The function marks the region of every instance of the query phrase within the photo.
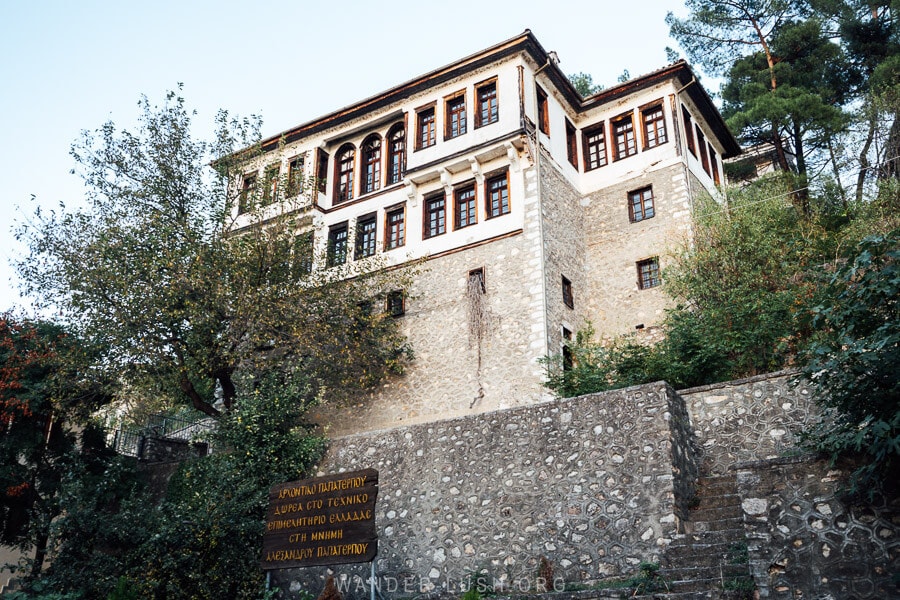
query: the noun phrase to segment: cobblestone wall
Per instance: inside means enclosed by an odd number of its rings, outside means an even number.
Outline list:
[[[374,466],[381,474],[376,519],[379,536],[378,573],[415,586],[406,592],[458,591],[472,573],[483,569],[490,579],[521,589],[536,579],[540,557],[548,558],[558,579],[583,582],[634,571],[641,561],[655,561],[677,532],[678,522],[674,490],[690,488],[696,468],[685,411],[678,396],[666,384],[659,383],[577,398],[539,403],[532,406],[336,439],[322,469],[323,474]],[[321,589],[325,570],[312,568],[272,572],[276,583],[282,590]],[[335,568],[338,574],[368,576],[367,564]]]
[[[709,474],[724,474],[730,465],[740,461],[774,458],[796,452],[797,433],[816,420],[819,413],[811,397],[810,387],[791,370],[744,379],[699,387],[679,391],[691,414],[693,429],[703,450],[704,468]]]
[[[736,470],[747,532],[751,568],[762,598],[784,599],[807,598],[830,599],[899,598],[900,591],[890,577],[900,572],[900,498],[888,505],[883,499],[864,504],[850,502],[837,493],[849,470],[829,467],[828,462],[796,459],[780,459],[738,465]]]

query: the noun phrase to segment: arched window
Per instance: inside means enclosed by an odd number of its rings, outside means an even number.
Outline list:
[[[355,149],[352,144],[346,144],[340,148],[336,156],[335,167],[336,172],[334,194],[334,204],[354,199],[354,179]]]
[[[405,170],[405,131],[403,123],[396,123],[389,131],[387,139],[388,149],[387,184],[393,184],[398,183],[402,180]]]
[[[381,180],[381,138],[377,135],[372,135],[363,142],[362,149],[362,158],[361,191],[363,194],[373,192],[380,188]]]

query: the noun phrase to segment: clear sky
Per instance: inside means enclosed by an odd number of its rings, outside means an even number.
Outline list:
[[[30,302],[19,297],[16,276],[9,262],[24,252],[11,233],[16,223],[28,218],[37,207],[77,206],[85,193],[80,179],[69,173],[74,165],[68,150],[80,131],[98,129],[107,119],[126,129],[135,123],[141,93],[158,102],[181,81],[187,104],[197,110],[197,135],[207,136],[219,107],[240,115],[261,114],[264,120],[263,135],[272,135],[372,95],[531,29],[546,50],[556,50],[564,73],[591,73],[595,82],[609,87],[626,68],[633,77],[666,65],[665,46],[677,47],[664,22],[668,10],[685,16],[682,0],[633,0],[629,2],[556,0],[492,0],[310,1],[154,0],[148,3],[131,0],[0,0],[0,265],[0,312],[17,306],[28,312]]]

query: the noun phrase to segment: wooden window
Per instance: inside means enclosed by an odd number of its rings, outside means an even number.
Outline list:
[[[509,196],[508,191],[508,173],[504,172],[500,174],[486,179],[485,182],[485,192],[487,215],[488,219],[506,214],[510,212]]]
[[[605,138],[605,124],[602,122],[584,131],[583,136],[583,148],[585,155],[585,171],[589,171],[598,168],[607,164],[607,154]]]
[[[454,213],[454,229],[460,229],[477,223],[476,200],[475,185],[474,183],[459,187],[454,190],[454,200],[455,204]]]
[[[346,222],[332,226],[329,230],[326,257],[326,263],[328,267],[331,267],[344,264],[347,258],[347,248],[348,226]]]
[[[477,128],[497,122],[499,118],[499,113],[496,80],[492,80],[481,84],[476,87],[476,97],[477,107],[475,127]]]
[[[564,304],[568,307],[574,309],[574,300],[573,289],[571,281],[564,276],[562,276],[562,295]]]
[[[288,165],[287,190],[286,197],[292,197],[299,195],[303,191],[304,175],[304,156],[297,156],[289,160]]]
[[[387,139],[388,147],[388,165],[387,182],[389,185],[398,183],[402,180],[405,170],[405,128],[403,123],[397,123],[389,130]]]
[[[241,214],[248,212],[250,210],[254,195],[257,181],[257,176],[255,172],[251,174],[245,174],[242,178],[242,183],[238,207],[238,213]]]
[[[385,250],[391,250],[403,246],[405,242],[405,207],[401,207],[387,212],[385,225],[386,229],[385,236]]]
[[[417,123],[416,148],[417,150],[429,147],[436,143],[436,132],[435,109],[433,105],[427,108],[421,109],[417,112]]]
[[[565,121],[567,149],[567,156],[568,160],[573,167],[578,168],[578,156],[576,130],[573,124],[567,119]]]
[[[329,154],[320,148],[317,149],[316,172],[316,186],[319,193],[325,193],[326,191],[328,175],[328,166]]]
[[[485,272],[483,266],[469,271],[468,276],[468,285],[469,289],[485,295],[486,291]]]
[[[687,146],[689,151],[696,157],[697,155],[695,144],[693,125],[691,117],[686,107],[682,106],[682,112],[683,122]]]
[[[659,270],[659,263],[657,257],[648,259],[637,262],[638,282],[638,286],[641,290],[659,286],[661,282]]]
[[[632,113],[628,113],[617,118],[611,122],[612,132],[613,136],[614,160],[619,160],[637,153],[637,148],[633,123],[633,117]]]
[[[423,220],[423,240],[446,233],[446,201],[444,192],[441,192],[437,194],[425,199],[424,203]]]
[[[698,148],[703,169],[709,176],[710,170],[709,160],[707,152],[707,146],[705,138],[698,125],[696,131]]]
[[[361,217],[357,220],[355,248],[354,258],[358,260],[364,258],[372,256],[376,253],[376,217],[375,213]]]
[[[386,313],[393,317],[399,317],[405,314],[405,293],[401,290],[393,290],[387,294],[386,303]]]
[[[371,135],[363,142],[362,149],[362,159],[361,192],[364,194],[373,192],[380,189],[381,181],[381,138],[377,135]]]
[[[715,185],[720,185],[720,179],[718,165],[717,154],[713,148],[713,147],[710,143],[708,146],[710,162],[712,173],[712,175]]]
[[[450,139],[465,134],[467,130],[466,108],[465,93],[460,93],[445,100],[445,139]]]
[[[355,157],[355,147],[351,144],[345,144],[338,152],[336,156],[335,167],[336,171],[334,193],[334,202],[335,204],[347,201],[354,198],[354,179]]]
[[[540,131],[548,135],[550,134],[548,97],[545,91],[538,85],[536,88],[538,113],[538,122]]]
[[[313,239],[314,241],[313,232],[308,232],[294,237],[292,256],[292,266],[294,278],[298,279],[311,273],[313,264]]]
[[[571,342],[573,336],[571,331],[567,328],[563,326],[562,331],[563,344],[562,347],[562,353],[563,371],[570,371],[574,366],[574,357],[572,351],[568,342]]]
[[[264,174],[264,185],[261,203],[263,205],[267,205],[272,203],[277,199],[278,179],[279,179],[280,165],[276,164],[266,168]]]
[[[661,103],[654,106],[647,107],[641,110],[641,116],[643,124],[644,144],[644,149],[653,148],[668,142],[663,107]]]
[[[655,213],[653,200],[652,187],[648,187],[633,191],[628,193],[629,205],[629,218],[632,223],[638,222],[653,217]]]

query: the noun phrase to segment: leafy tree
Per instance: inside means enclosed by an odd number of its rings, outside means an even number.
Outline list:
[[[92,451],[88,430],[82,430],[80,446],[71,426],[83,421],[84,415],[107,400],[84,368],[86,352],[83,345],[52,323],[19,319],[9,314],[0,316],[0,423],[3,429],[0,444],[0,543],[32,555],[30,572],[32,576],[39,572],[46,556],[51,522],[60,513],[59,500],[60,486],[67,473],[65,461],[70,454],[85,453]]]
[[[597,93],[603,89],[603,86],[599,84],[595,84],[591,75],[583,72],[568,75],[568,80],[572,83],[576,91],[583,97],[587,97]]]
[[[312,394],[350,395],[401,369],[407,348],[393,320],[370,308],[373,297],[404,285],[403,272],[379,270],[377,261],[320,271],[308,270],[308,254],[300,246],[304,200],[273,203],[262,191],[241,197],[234,182],[259,159],[258,120],[235,120],[222,111],[217,117],[218,132],[212,142],[198,141],[191,136],[192,116],[183,99],[172,91],[160,107],[143,98],[137,131],[120,130],[109,122],[94,134],[88,133],[71,150],[87,188],[88,208],[37,215],[19,228],[19,236],[29,244],[30,253],[17,264],[28,293],[57,308],[82,337],[102,343],[110,351],[102,365],[124,385],[140,388],[150,382],[174,400],[186,401],[205,414],[219,416],[218,399],[226,410],[232,407],[236,393],[235,378],[239,368],[277,357],[292,357],[310,376]],[[234,217],[239,200],[249,212],[254,224],[236,231]]]
[[[819,332],[809,350],[804,373],[815,384],[818,402],[827,409],[828,417],[809,438],[815,448],[829,453],[834,457],[849,454],[862,458],[862,465],[855,472],[852,482],[857,490],[867,489],[873,492],[886,484],[896,484],[900,468],[900,330],[900,229],[887,234],[867,237],[856,246],[852,256],[831,278],[827,300],[815,308],[813,324]]]

